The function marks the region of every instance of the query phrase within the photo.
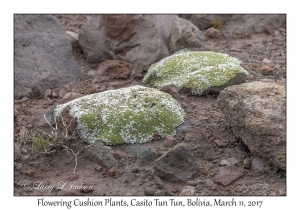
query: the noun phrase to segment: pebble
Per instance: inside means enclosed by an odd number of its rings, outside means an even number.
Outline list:
[[[154,196],[164,196],[167,194],[162,190],[157,190],[154,194]]]
[[[266,65],[262,66],[260,69],[262,74],[265,75],[272,75],[273,73],[273,69],[270,67]]]
[[[96,164],[94,164],[94,169],[97,171],[101,171],[102,169],[102,167],[100,165]]]
[[[221,166],[231,165],[231,164],[228,160],[224,159],[222,159],[220,165],[221,163]]]
[[[25,175],[30,176],[31,177],[35,175],[33,174],[35,174],[33,169],[27,169],[29,170],[25,171]]]
[[[244,162],[244,166],[246,169],[250,169],[251,167],[251,160],[247,158],[248,159],[244,159],[243,164]]]
[[[229,144],[223,140],[215,140],[214,142],[216,143],[219,148],[224,148]]]
[[[155,190],[150,187],[146,187],[144,190],[144,194],[147,196],[154,196],[155,191],[154,193],[154,191]]]
[[[116,175],[117,170],[116,167],[113,167],[108,170],[108,175],[112,177],[115,177]]]
[[[70,181],[74,181],[78,179],[79,177],[79,175],[75,174],[73,174],[69,176],[68,179]]]
[[[234,156],[235,157],[232,157],[228,158],[228,161],[233,165],[235,165],[241,162],[242,161],[238,158]]]
[[[183,188],[180,194],[178,195],[181,196],[195,196],[196,191],[195,187],[191,186],[187,186],[183,187]]]
[[[223,186],[227,186],[233,182],[237,179],[243,176],[243,169],[233,165],[229,166],[227,166],[220,168],[220,170],[218,174],[213,179],[216,184],[219,184]]]

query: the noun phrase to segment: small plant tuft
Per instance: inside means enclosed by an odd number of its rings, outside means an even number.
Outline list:
[[[49,152],[51,148],[52,145],[51,144],[49,140],[45,139],[44,138],[43,136],[39,134],[37,136],[34,132],[32,135],[33,148],[37,151],[40,152]]]

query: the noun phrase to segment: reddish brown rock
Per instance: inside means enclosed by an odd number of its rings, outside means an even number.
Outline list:
[[[262,74],[267,75],[273,75],[273,69],[270,67],[266,65],[264,67],[263,65],[260,69],[262,73]]]
[[[219,172],[214,178],[214,182],[223,186],[226,186],[230,184],[236,180],[237,179],[243,176],[243,169],[236,166],[226,166],[222,168],[221,168]]]
[[[122,159],[122,155],[123,156],[121,152],[122,151],[115,151],[113,154],[116,159]]]
[[[166,134],[165,139],[164,145],[167,147],[172,147],[176,145],[177,144],[176,140],[173,136],[169,135],[167,135]]]
[[[179,91],[180,89],[174,85],[172,84],[164,86],[161,88],[160,87],[160,91],[161,91],[165,92],[171,95],[175,98],[177,98],[179,95]]]
[[[79,175],[75,174],[73,174],[69,176],[68,179],[70,181],[74,181],[78,179],[79,177]]]
[[[115,60],[108,60],[106,61],[101,63],[97,72],[93,80],[92,79],[92,83],[95,83],[108,81],[112,79],[125,79],[129,78],[131,71],[131,66],[129,63],[121,61]]]
[[[108,175],[112,177],[115,177],[117,172],[117,171],[116,167],[113,167],[108,170]]]
[[[154,141],[158,141],[162,138],[161,137],[158,132],[155,132],[152,140]]]
[[[220,34],[219,30],[216,29],[212,27],[208,29],[204,32],[205,37],[208,38],[219,38],[221,34]]]

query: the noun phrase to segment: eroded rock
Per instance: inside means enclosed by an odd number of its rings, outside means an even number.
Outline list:
[[[184,144],[179,144],[164,154],[156,160],[155,159],[154,166],[154,171],[157,176],[163,179],[165,179],[169,181],[186,181],[192,178],[195,173],[197,172],[198,166],[197,160],[193,154],[190,151]]]
[[[274,83],[265,81],[256,81],[226,88],[225,90],[221,92],[217,100],[219,106],[221,110],[225,115],[226,120],[227,120],[236,136],[241,138],[242,140],[248,147],[251,152],[270,164],[285,170],[286,166],[286,91],[284,85]]]

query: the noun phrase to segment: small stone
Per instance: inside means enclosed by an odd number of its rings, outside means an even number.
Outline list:
[[[155,132],[153,137],[153,141],[157,141],[161,139],[161,137],[158,132]]]
[[[112,168],[108,170],[108,175],[112,177],[115,177],[116,175],[117,170],[116,167],[112,167]]]
[[[176,143],[176,139],[172,136],[170,135],[166,135],[165,138],[166,142],[165,140],[164,145],[167,147],[171,147],[175,146],[177,142]]]
[[[70,181],[74,181],[78,179],[79,177],[79,175],[75,174],[73,174],[69,176],[68,179]]]
[[[66,92],[64,88],[60,88],[58,92],[59,97],[62,98],[66,95]]]
[[[198,182],[194,180],[190,180],[192,181],[188,181],[187,184],[191,186],[197,186],[198,184]]]
[[[51,95],[53,98],[58,98],[58,94],[57,93],[53,91]]]
[[[251,160],[247,158],[248,159],[244,159],[243,164],[244,162],[244,166],[246,169],[250,169],[251,167]]]
[[[179,195],[182,196],[195,196],[196,189],[192,186],[187,186],[183,187],[183,189]]]
[[[262,73],[262,74],[267,75],[273,75],[273,71],[272,68],[266,65],[264,66],[263,66],[260,68]]]
[[[270,167],[270,166],[259,158],[257,157],[255,157],[252,161],[251,166],[251,170],[254,170],[262,172],[269,171]]]
[[[266,58],[265,59],[264,57],[263,62],[268,64],[271,63],[271,60],[270,60]]]
[[[222,160],[221,161],[221,166],[231,165],[231,164],[228,160],[224,159]]]
[[[178,187],[173,187],[171,191],[173,191],[171,192],[175,194],[179,193],[179,191]]]
[[[133,196],[133,194],[129,192],[124,195],[126,196]]]
[[[226,148],[223,152],[223,154],[229,157],[231,157],[237,155],[238,155],[238,153],[235,149],[231,148]]]
[[[146,187],[144,190],[144,194],[147,196],[154,196],[154,189],[150,188],[151,187]]]
[[[93,184],[84,183],[82,186],[81,192],[84,193],[88,193],[94,191],[94,187]]]
[[[162,190],[157,190],[154,194],[154,196],[164,196],[167,194]]]
[[[123,156],[121,152],[122,151],[115,151],[113,154],[115,158],[120,160],[121,158],[122,160],[122,156]]]
[[[214,182],[223,186],[226,186],[230,184],[236,180],[237,179],[243,176],[243,169],[233,165],[231,166],[226,166],[221,168],[219,172],[214,178]]]
[[[212,27],[210,28],[208,28],[204,33],[205,37],[208,38],[219,38],[221,34],[220,35],[220,31]]]
[[[97,171],[101,171],[102,169],[102,167],[100,165],[96,164],[94,164],[94,169]]]
[[[215,140],[214,142],[216,143],[219,148],[225,148],[228,144],[228,143],[222,140]]]
[[[228,161],[233,165],[235,165],[241,162],[241,160],[239,158],[235,157],[231,157],[227,159],[229,160]]]

